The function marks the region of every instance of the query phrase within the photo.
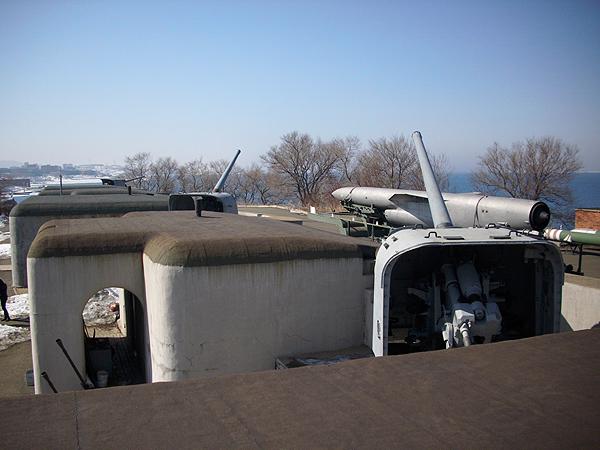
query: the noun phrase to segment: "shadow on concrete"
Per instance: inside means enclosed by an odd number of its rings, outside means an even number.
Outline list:
[[[560,332],[574,331],[573,330],[571,326],[570,326],[564,317],[564,316],[561,315],[560,324]]]

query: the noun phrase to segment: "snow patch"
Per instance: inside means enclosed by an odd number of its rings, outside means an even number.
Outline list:
[[[0,244],[0,259],[9,258],[11,257],[11,245],[10,243],[6,243],[4,244]]]
[[[116,288],[105,288],[96,293],[87,303],[84,309],[83,314],[84,321],[87,326],[109,325],[114,323],[117,319],[117,314],[109,310],[109,305],[114,302],[118,302],[119,294],[119,290]]]
[[[24,319],[29,317],[29,311],[30,311],[28,294],[25,293],[9,297],[7,301],[7,308],[12,319]]]
[[[15,344],[22,342],[28,341],[30,338],[30,333],[29,328],[25,327],[17,327],[0,324],[0,351],[4,350],[9,347]]]
[[[23,327],[17,327],[8,325],[0,324],[0,351],[4,350],[12,345],[30,340],[30,331],[25,322]],[[9,297],[7,301],[7,308],[12,320],[19,320],[28,319],[29,315],[29,303],[28,294],[22,294]]]

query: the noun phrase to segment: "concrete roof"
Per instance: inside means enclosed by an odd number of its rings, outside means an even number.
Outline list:
[[[12,448],[438,448],[597,448],[600,428],[598,374],[600,370],[600,330],[587,330],[459,349],[353,361],[333,365],[234,375],[180,382],[133,386],[49,395],[0,399],[5,443]]]
[[[63,188],[62,195],[94,195],[117,194],[127,194],[129,189],[125,186],[101,185],[93,185],[83,184],[81,185],[69,185]],[[60,187],[54,186],[47,186],[39,192],[38,196],[61,196]],[[132,189],[132,193],[139,194],[151,194],[149,191],[133,188]]]
[[[68,195],[58,196],[54,195],[42,196],[31,196],[13,208],[10,215],[14,217],[33,216],[60,216],[105,215],[122,215],[129,211],[168,210],[168,195],[142,195],[108,194],[106,195]]]
[[[128,194],[128,188],[119,186],[111,186],[108,190],[101,187],[97,188],[77,189],[72,189],[69,195],[106,195],[107,193],[112,194]],[[136,194],[155,195],[148,191],[132,188],[132,194]]]
[[[171,212],[142,212],[130,213],[118,218],[76,219],[49,221],[41,227],[29,251],[30,258],[138,252],[142,251],[155,262],[165,265],[182,266],[226,265],[299,259],[310,259],[352,257],[374,257],[377,244],[274,220],[203,211],[201,218],[191,211]]]

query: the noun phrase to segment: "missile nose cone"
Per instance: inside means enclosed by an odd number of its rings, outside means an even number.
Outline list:
[[[333,192],[332,191],[332,196],[336,199],[340,201],[341,201],[347,198],[351,192],[353,188],[354,187],[344,187],[338,189]]]

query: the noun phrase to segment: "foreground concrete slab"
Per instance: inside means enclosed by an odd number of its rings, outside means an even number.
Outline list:
[[[31,341],[16,344],[0,352],[0,397],[3,397],[22,394],[27,394],[32,395],[34,391],[32,386],[27,386],[25,380],[25,374],[27,370],[32,368],[31,347]]]
[[[600,388],[598,384],[600,369],[600,330],[588,330],[452,350],[353,361],[330,366],[223,376],[215,378],[0,400],[0,408],[4,411],[3,428],[10,431],[3,439],[3,444],[15,448],[335,448],[440,448],[597,448],[600,440]]]

